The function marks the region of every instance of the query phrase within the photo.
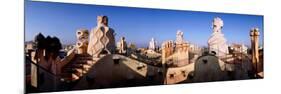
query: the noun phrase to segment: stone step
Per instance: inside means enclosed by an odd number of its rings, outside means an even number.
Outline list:
[[[87,64],[83,65],[83,69],[89,69],[93,66],[89,65],[85,65]]]
[[[73,78],[72,77],[72,73],[68,73],[64,72],[66,73],[61,73],[60,77],[61,75],[61,79],[59,80],[66,82],[71,82]]]
[[[77,59],[73,61],[73,63],[78,62],[83,62],[94,61],[92,60],[85,60],[83,59],[79,60],[81,59]]]
[[[100,54],[99,58],[101,58],[109,54]]]
[[[70,68],[82,68],[83,64],[71,64],[72,65],[66,67]]]
[[[69,65],[68,65],[63,68],[63,69],[67,69],[80,68],[84,65],[80,63],[74,63]]]
[[[97,58],[96,57],[92,58],[93,61],[97,61],[101,58]]]
[[[83,66],[79,67],[72,67],[64,68],[63,72],[74,72],[78,70],[79,72],[80,68],[82,71],[83,67]]]
[[[84,57],[90,57],[92,55],[86,54],[75,54],[75,56]]]
[[[87,69],[83,69],[77,68],[75,69],[71,69],[71,72],[63,72],[61,75],[62,79],[65,81],[70,81],[68,80],[72,81],[77,80],[81,77],[84,75],[83,74],[87,73]]]
[[[73,68],[77,68],[88,69],[92,67],[92,65],[90,64],[75,64],[71,67]]]
[[[62,71],[62,73],[70,73],[74,72],[73,68],[69,67],[68,68],[64,68]]]
[[[93,65],[92,62],[89,62],[85,64],[74,64],[64,67],[64,70],[63,68],[62,72],[66,72],[70,73],[75,72],[75,69],[78,69],[89,70],[92,66]]]
[[[91,57],[79,57],[75,58],[75,60],[93,60],[93,58]]]
[[[79,79],[80,77],[75,74],[71,74],[71,80],[74,81]]]
[[[75,69],[74,70],[76,71],[73,73],[80,77],[83,76],[83,69],[77,69],[79,68]]]
[[[90,64],[95,61],[84,61],[86,60],[81,61],[77,60],[78,61],[73,61],[72,64]]]
[[[85,69],[81,72],[84,74],[86,74],[89,70],[90,69]]]
[[[81,62],[80,63],[79,61],[75,63],[78,64],[89,65],[92,66],[94,64],[93,61]]]

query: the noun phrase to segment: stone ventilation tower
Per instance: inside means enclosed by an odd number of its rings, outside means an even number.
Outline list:
[[[108,26],[108,17],[106,16],[98,16],[97,19],[97,26],[93,29],[92,30],[90,34],[90,39],[87,52],[94,57],[100,57],[100,54],[111,54],[115,52],[116,44],[115,46],[114,30]]]
[[[223,20],[221,18],[218,17],[214,18],[214,19],[212,23],[213,32],[211,36],[208,41],[209,50],[210,52],[214,52],[216,55],[217,56],[221,58],[225,57],[228,53],[228,47],[226,37],[225,39],[223,32],[222,34],[222,30],[224,23],[223,25]]]
[[[260,36],[259,29],[257,28],[253,28],[252,30],[251,28],[250,34],[251,42],[252,56],[252,62],[254,66],[254,69],[257,73],[260,69],[259,68],[259,34]]]
[[[77,38],[77,44],[76,42],[77,52],[79,54],[87,54],[88,43],[88,39],[89,33],[87,29],[80,29],[76,31],[78,32],[76,34]]]
[[[181,44],[186,43],[184,40],[183,35],[184,37],[184,33],[180,30],[178,30],[176,36],[176,44]]]

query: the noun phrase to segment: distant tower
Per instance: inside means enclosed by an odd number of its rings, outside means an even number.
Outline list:
[[[259,34],[260,36],[259,29],[257,28],[253,28],[253,30],[252,28],[250,32],[251,42],[252,56],[252,62],[254,66],[255,71],[258,72],[260,70],[258,64],[259,66],[259,49],[258,48],[259,44],[259,40],[258,42],[259,38]]]
[[[125,40],[125,37],[121,37],[119,44],[119,53],[122,54],[126,54],[127,50],[127,44]]]
[[[154,39],[153,37],[149,43],[149,49],[155,51],[156,49],[156,43]]]

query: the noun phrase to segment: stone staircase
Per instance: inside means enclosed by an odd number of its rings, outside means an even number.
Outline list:
[[[96,58],[96,59],[91,56],[87,54],[83,55],[85,54],[76,54],[73,60],[71,60],[68,64],[63,67],[61,77],[63,81],[70,82],[75,81],[79,79],[90,70],[90,68],[94,65],[97,60],[99,60],[99,58]]]

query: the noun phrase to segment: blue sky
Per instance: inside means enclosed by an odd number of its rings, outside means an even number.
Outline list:
[[[224,22],[224,26],[222,30],[229,44],[234,43],[242,43],[248,45],[250,44],[249,32],[252,27],[259,27],[261,35],[260,40],[263,43],[263,16],[234,14],[217,13],[205,12],[183,11],[169,10],[157,9],[135,8],[122,7],[104,6],[76,4],[56,3],[50,2],[38,2],[26,1],[25,6],[25,40],[28,41],[33,39],[35,35],[40,32],[46,35],[56,36],[60,39],[63,44],[74,44],[76,41],[76,30],[82,28],[90,30],[96,26],[96,17],[99,15],[105,15],[109,17],[109,26],[115,30],[116,36],[116,41],[119,41],[121,36],[125,37],[127,42],[137,44],[138,47],[143,47],[148,46],[148,43],[153,36],[160,44],[165,40],[175,40],[177,30],[180,30],[184,32],[184,38],[191,43],[196,44],[200,46],[207,46],[207,41],[210,36],[212,32],[212,21],[214,17],[220,17]]]

